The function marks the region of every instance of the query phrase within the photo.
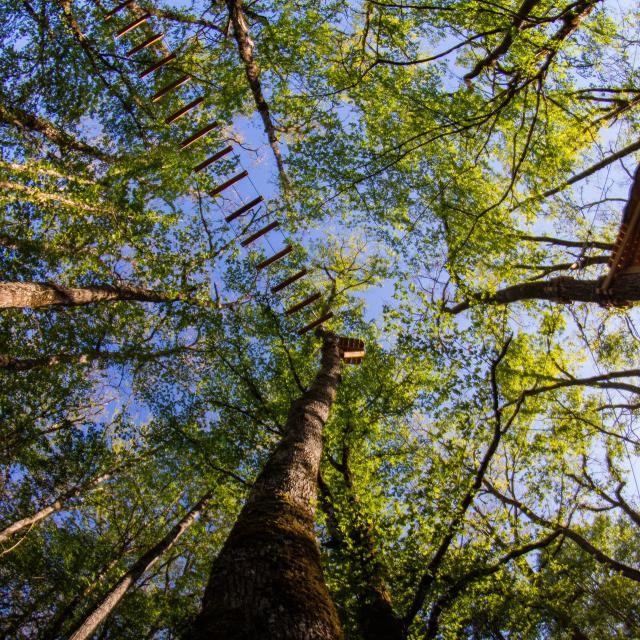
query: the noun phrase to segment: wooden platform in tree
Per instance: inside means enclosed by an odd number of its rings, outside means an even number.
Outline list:
[[[364,341],[354,338],[340,337],[338,343],[339,347],[343,353],[343,359],[346,364],[360,364],[365,356],[365,348]]]
[[[604,294],[608,291],[616,275],[624,273],[640,272],[640,164],[635,173],[628,200],[623,211],[622,222],[614,245],[609,263],[609,271],[603,281],[600,289]]]

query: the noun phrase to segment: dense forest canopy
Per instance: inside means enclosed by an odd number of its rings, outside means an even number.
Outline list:
[[[609,270],[623,216],[629,235],[640,215],[640,12],[634,2],[598,0],[217,1],[0,0],[0,462],[0,636],[7,638],[349,638],[367,640],[550,638],[573,640],[640,637],[640,431],[639,317],[640,273],[634,264]],[[366,354],[344,363],[344,337],[364,341]],[[248,606],[241,590],[250,585],[271,595]]]

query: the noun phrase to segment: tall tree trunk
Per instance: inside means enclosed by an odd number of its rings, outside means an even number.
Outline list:
[[[181,298],[178,296],[168,294],[164,292],[123,285],[103,285],[72,288],[59,286],[51,283],[19,282],[0,282],[0,308],[36,308],[52,306],[75,306],[124,300],[143,302],[171,302]]]
[[[167,534],[164,538],[139,558],[102,600],[84,619],[70,636],[68,640],[88,640],[99,625],[111,614],[131,586],[159,559],[161,555],[172,547],[195,520],[205,504],[212,497],[209,491]]]
[[[322,332],[323,340],[321,367],[313,383],[291,406],[283,438],[262,469],[219,555],[213,563],[201,610],[188,636],[192,640],[254,640],[261,638],[276,640],[334,640],[342,637],[339,620],[324,581],[318,545],[314,533],[318,470],[322,451],[322,432],[334,399],[341,372],[341,354],[335,334]]]
[[[56,640],[60,638],[60,632],[66,622],[73,618],[73,614],[91,594],[103,584],[107,578],[110,572],[118,563],[126,553],[126,545],[123,545],[116,557],[113,558],[101,569],[92,582],[70,599],[68,603],[57,611],[47,627],[41,633],[38,637],[38,640]]]

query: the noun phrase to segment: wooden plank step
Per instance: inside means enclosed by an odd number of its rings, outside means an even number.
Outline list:
[[[309,273],[307,269],[304,268],[299,271],[293,275],[287,278],[271,288],[271,293],[274,294],[280,291],[290,285],[294,283]]]
[[[257,270],[260,271],[266,268],[277,261],[281,259],[287,255],[292,252],[293,248],[291,245],[287,245],[286,247],[272,256],[264,260],[256,265]]]
[[[239,208],[235,211],[225,217],[225,221],[228,223],[234,220],[262,202],[264,197],[260,196]]]
[[[183,150],[187,148],[215,129],[220,127],[220,122],[215,121],[198,130],[191,135],[180,143],[180,149]]]
[[[267,233],[276,228],[279,227],[279,222],[274,221],[254,233],[246,238],[241,242],[241,246],[245,247],[247,246]]]
[[[172,114],[165,119],[165,124],[170,124],[176,121],[204,102],[205,97],[200,97],[195,99],[186,105],[182,107]]]
[[[126,54],[127,57],[131,57],[137,53],[150,46],[160,41],[165,36],[164,32],[160,32],[153,35],[138,45],[135,46],[129,50]]]
[[[141,16],[137,18],[133,21],[115,33],[115,38],[118,39],[144,23],[151,17],[150,13],[146,12]]]
[[[178,88],[187,82],[191,80],[191,76],[185,74],[162,88],[154,94],[151,98],[151,102],[156,102],[165,96]]]
[[[298,303],[293,305],[285,310],[285,316],[291,315],[301,310],[307,306],[311,304],[320,298],[321,294],[318,292],[309,296]]]
[[[227,188],[238,182],[242,179],[248,176],[248,171],[244,170],[234,176],[233,176],[225,182],[219,185],[210,192],[210,196],[215,196]]]
[[[112,9],[104,15],[104,20],[107,21],[109,20],[118,13],[124,9],[132,4],[135,0],[125,0],[117,5]]]
[[[177,55],[176,53],[170,53],[170,54],[154,63],[148,67],[143,71],[139,73],[139,78],[142,79],[162,68],[162,67],[176,59]]]
[[[232,150],[232,146],[230,145],[220,151],[214,154],[199,164],[195,166],[192,170],[193,173],[197,173],[201,171],[219,159],[229,154]]]
[[[297,331],[298,335],[302,335],[306,333],[312,329],[322,324],[328,320],[333,317],[333,312],[329,311],[324,314],[319,318],[315,320],[304,326]]]

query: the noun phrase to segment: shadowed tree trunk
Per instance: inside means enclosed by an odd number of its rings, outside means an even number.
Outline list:
[[[70,636],[68,640],[88,640],[96,629],[112,612],[126,593],[135,583],[160,557],[164,553],[172,547],[195,520],[205,504],[212,497],[209,491],[167,534],[164,538],[140,557],[101,601],[84,619]]]
[[[343,463],[336,466],[343,475],[352,512],[346,522],[348,541],[344,537],[338,521],[331,491],[319,475],[320,503],[327,517],[327,524],[332,537],[331,546],[342,559],[350,559],[357,569],[352,574],[357,594],[356,616],[364,640],[405,640],[408,630],[401,617],[394,609],[392,597],[386,582],[386,568],[377,548],[372,525],[363,512],[355,488],[348,461],[348,448],[343,447]]]
[[[314,529],[318,473],[322,449],[322,432],[335,396],[341,370],[341,354],[335,334],[321,332],[323,339],[321,367],[313,383],[291,406],[283,437],[258,477],[220,553],[213,563],[201,611],[187,637],[191,640],[255,640],[261,638],[275,640],[335,640],[342,637],[339,621],[324,581]]]
[[[640,273],[627,273],[616,276],[608,293],[604,294],[599,291],[600,280],[580,280],[563,276],[543,281],[521,283],[499,290],[493,294],[480,294],[476,297],[479,304],[507,304],[519,301],[539,299],[560,303],[582,302],[595,303],[606,305],[624,306],[631,302],[640,301]],[[471,307],[473,303],[467,300],[444,310],[450,313],[459,313]]]

